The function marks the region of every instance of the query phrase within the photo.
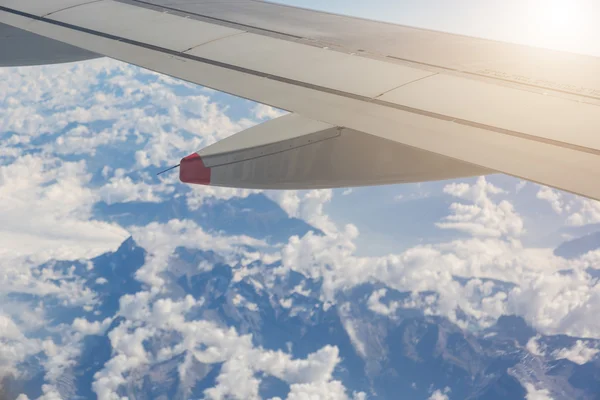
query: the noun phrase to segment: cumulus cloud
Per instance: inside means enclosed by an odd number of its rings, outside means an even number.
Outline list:
[[[309,191],[302,196],[300,202],[298,211],[300,218],[304,219],[310,224],[328,233],[333,233],[338,229],[335,225],[324,211],[325,205],[331,201],[333,197],[333,191],[330,189],[322,189]]]
[[[539,342],[540,337],[541,336],[537,335],[536,336],[529,339],[526,345],[526,349],[532,354],[538,356],[544,356],[545,354],[545,349],[541,346]]]
[[[322,295],[325,300],[334,301],[337,292],[367,282],[379,282],[393,289],[418,293],[429,291],[436,292],[438,297],[433,304],[428,297],[414,296],[411,303],[405,303],[402,307],[418,307],[437,315],[443,315],[458,323],[455,310],[459,309],[478,325],[487,326],[494,323],[500,316],[513,314],[521,316],[530,324],[544,333],[562,333],[587,337],[600,337],[600,328],[594,315],[598,312],[600,286],[585,270],[588,265],[595,265],[595,260],[569,264],[546,250],[531,250],[497,239],[473,239],[435,246],[422,246],[410,249],[400,254],[375,258],[355,257],[354,235],[346,233],[337,237],[318,237],[310,234],[302,238],[292,238],[283,251],[283,267],[300,272],[315,279],[322,279]],[[381,312],[388,313],[390,306],[376,308],[377,295],[370,299],[370,306]],[[484,278],[513,283],[514,286],[504,287]],[[466,284],[461,284],[455,280],[455,276],[470,277]],[[577,271],[566,276],[559,271],[570,267]]]
[[[530,383],[526,383],[525,386],[526,392],[526,400],[553,400],[553,397],[550,396],[550,394],[549,390],[545,389],[537,389],[534,385]]]
[[[574,226],[583,226],[583,225],[600,223],[600,202],[593,200],[586,199],[582,198],[577,198],[574,203],[578,204],[572,208],[577,210],[570,214],[567,220],[567,224]]]
[[[331,382],[326,382],[306,384],[294,384],[290,386],[290,392],[286,400],[309,400],[313,399],[328,400],[362,400],[366,399],[366,394],[362,393],[355,393],[351,396],[349,396],[341,382],[337,381],[329,381]]]
[[[90,210],[95,201],[95,196],[91,190],[85,187],[90,178],[84,162],[65,162],[52,157],[25,155],[11,164],[0,167],[0,214],[3,222],[0,228],[0,240],[4,245],[0,251],[0,258],[7,257],[13,258],[19,255],[33,256],[37,254],[40,261],[50,258],[79,258],[88,257],[115,248],[128,235],[123,229],[112,224],[90,220]]]
[[[430,397],[429,396],[428,400],[450,400],[450,398],[448,395],[449,392],[450,394],[450,390],[447,386],[443,391],[438,389],[439,390],[434,391]]]
[[[593,360],[600,351],[599,349],[592,347],[587,347],[586,342],[579,339],[574,346],[570,348],[562,349],[557,351],[552,355],[557,359],[567,359],[577,364],[582,365],[587,363]]]
[[[399,307],[400,307],[400,303],[394,301],[389,303],[389,305],[381,303],[381,299],[387,295],[387,289],[381,289],[373,292],[370,296],[367,303],[368,308],[375,313],[386,316],[393,316],[396,312]]]
[[[519,237],[524,231],[522,218],[516,213],[512,204],[505,200],[495,203],[491,196],[505,193],[504,191],[487,181],[485,177],[480,177],[475,184],[471,185],[464,183],[453,183],[446,186],[444,192],[455,197],[470,201],[472,204],[456,203],[451,205],[452,214],[444,219],[444,221],[437,224],[438,228],[460,230],[475,236],[486,237]]]
[[[0,314],[0,379],[8,375],[18,375],[19,371],[16,368],[17,364],[23,361],[28,357],[39,352],[42,348],[42,344],[40,340],[27,338],[14,321],[8,316]]]
[[[83,318],[76,318],[72,324],[73,329],[78,332],[84,335],[99,335],[104,333],[109,326],[112,321],[112,318],[107,318],[101,322],[99,321],[90,322]]]
[[[485,327],[494,324],[501,315],[519,315],[543,334],[565,334],[583,337],[600,337],[600,328],[595,317],[600,311],[600,285],[586,270],[598,265],[600,255],[593,252],[579,260],[569,261],[554,256],[551,249],[525,248],[517,238],[523,231],[523,222],[510,203],[502,199],[494,200],[493,196],[502,194],[501,190],[481,178],[474,184],[453,184],[446,187],[446,192],[464,199],[461,207],[477,210],[460,216],[471,226],[468,230],[474,237],[433,245],[413,247],[401,253],[378,257],[359,257],[355,255],[358,230],[351,226],[337,233],[320,237],[310,234],[302,238],[292,237],[282,252],[282,266],[279,273],[292,270],[321,281],[321,298],[327,302],[334,303],[337,293],[367,282],[380,283],[391,289],[414,294],[407,300],[396,304],[381,302],[384,292],[376,292],[369,298],[368,307],[381,314],[391,314],[397,308],[420,308],[427,314],[444,316],[464,327],[470,324]],[[453,227],[455,222],[444,222],[442,228]],[[434,292],[434,296],[420,296],[425,292]],[[467,278],[464,283],[457,281],[456,277]],[[563,270],[572,270],[571,274],[563,274]]]
[[[265,195],[275,202],[291,217],[300,217],[299,212],[301,200],[300,196],[298,191],[292,190],[287,190],[283,191],[277,190],[279,191],[266,191]]]
[[[337,227],[325,212],[324,208],[333,199],[333,190],[329,189],[319,189],[321,190],[299,191],[266,191],[265,194],[274,201],[291,217],[299,218],[304,220],[313,226],[327,233],[336,233]]]
[[[97,190],[98,197],[107,204],[111,204],[137,201],[158,203],[166,200],[170,196],[172,196],[175,190],[172,182],[164,180],[157,184],[140,181],[135,181],[130,177],[125,175],[125,170],[121,169],[116,169],[112,177],[110,177],[104,185]]]
[[[277,118],[286,114],[286,112],[263,104],[258,104],[252,110],[255,117],[260,120],[264,120]]]
[[[205,204],[206,201],[212,201],[213,199],[226,200],[238,197],[243,198],[253,194],[260,193],[260,190],[244,189],[210,186],[193,185],[190,189],[186,196],[186,200],[188,208],[193,211],[198,209]]]
[[[558,214],[562,214],[564,205],[563,204],[562,195],[560,192],[547,187],[541,187],[539,191],[537,192],[536,196],[537,198],[548,202],[554,211],[554,212]]]

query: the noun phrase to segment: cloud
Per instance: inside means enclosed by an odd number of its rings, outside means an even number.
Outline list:
[[[30,356],[39,352],[42,347],[41,341],[37,339],[28,339],[14,321],[6,315],[0,314],[0,379],[8,375],[14,375],[18,376],[19,372],[16,367],[18,363],[22,362]]]
[[[203,298],[173,298],[164,272],[177,245],[213,251],[236,265],[234,275],[237,280],[258,272],[247,265],[256,260],[282,261],[282,267],[272,272],[281,275],[294,270],[322,282],[320,298],[332,305],[340,292],[367,282],[383,284],[389,289],[373,291],[366,304],[376,314],[391,316],[401,308],[418,307],[427,314],[445,316],[462,326],[490,326],[502,315],[517,314],[541,332],[599,337],[600,288],[585,270],[598,265],[600,255],[593,253],[571,262],[554,257],[549,249],[523,248],[524,220],[502,190],[482,177],[474,183],[447,184],[443,192],[457,199],[450,208],[450,215],[439,222],[438,228],[456,230],[469,236],[436,245],[425,245],[380,257],[362,257],[355,255],[360,231],[353,225],[337,227],[324,210],[333,198],[332,190],[267,192],[291,216],[304,219],[327,234],[291,238],[278,255],[260,251],[267,244],[244,236],[211,235],[191,221],[176,220],[132,229],[134,238],[150,253],[135,277],[148,286],[146,291],[121,297],[119,314],[126,320],[110,333],[113,357],[95,377],[94,389],[101,399],[118,398],[117,389],[128,382],[130,372],[183,353],[187,361],[177,368],[182,379],[195,360],[211,364],[223,363],[216,385],[205,393],[212,398],[257,398],[262,374],[275,376],[290,384],[290,399],[319,398],[351,399],[342,383],[332,378],[340,360],[337,347],[328,345],[301,359],[255,346],[251,336],[212,322],[188,320],[187,315],[203,306]],[[159,183],[146,177],[157,168],[177,163],[181,157],[261,121],[284,114],[267,106],[257,106],[247,118],[231,119],[226,108],[211,100],[211,91],[111,60],[97,60],[86,63],[35,68],[0,69],[0,133],[5,144],[0,151],[0,161],[12,164],[0,166],[0,242],[8,244],[0,255],[0,293],[32,293],[52,296],[73,307],[94,305],[95,295],[69,273],[32,268],[30,264],[54,257],[76,259],[113,249],[129,234],[117,226],[89,219],[95,202],[164,201],[174,194],[177,175],[162,176]],[[44,324],[44,309],[32,310],[30,319],[13,304],[4,301],[0,316],[0,353],[1,367],[8,371],[24,357],[43,350],[51,359],[46,363],[45,399],[58,396],[58,378],[76,357],[81,339],[86,335],[103,334],[113,320],[95,321],[79,318],[58,330],[63,341],[27,339],[28,331],[37,328],[22,319],[37,320]],[[579,199],[543,187],[536,197],[549,202],[556,212],[568,215],[568,224],[577,225],[600,222],[600,203]],[[243,197],[258,191],[193,186],[185,195],[189,208],[195,211],[209,198]],[[597,351],[583,341],[552,356],[582,363],[595,358]],[[182,339],[151,352],[143,343],[174,332]],[[384,301],[392,290],[413,292],[406,301]],[[548,391],[530,387],[528,398],[548,398]],[[345,326],[356,344],[360,331],[346,321]],[[533,354],[545,352],[534,339],[526,346]],[[257,307],[245,299],[232,297],[240,306]],[[431,395],[448,399],[448,392],[437,390]],[[105,179],[99,183],[91,181],[95,173]],[[259,251],[248,253],[246,246],[258,247]],[[292,308],[292,298],[280,301]],[[365,394],[353,394],[355,399],[365,399]],[[526,184],[521,181],[516,188],[518,193]]]
[[[2,332],[3,339],[7,339],[12,340],[24,338],[21,332],[15,323],[11,319],[6,316],[0,315],[0,332]]]
[[[261,104],[257,104],[252,111],[255,117],[260,120],[265,120],[277,118],[287,114],[286,112],[266,105]]]
[[[76,154],[94,157],[100,153],[101,160],[94,159],[87,163],[96,165],[103,161],[113,167],[110,163],[114,160],[119,165],[115,168],[126,168],[100,190],[100,197],[110,202],[140,200],[158,201],[157,193],[169,194],[167,189],[158,185],[147,185],[132,181],[128,174],[148,168],[157,168],[177,163],[183,156],[258,123],[250,118],[231,119],[227,114],[228,108],[212,100],[203,88],[109,59],[100,59],[81,63],[29,68],[6,68],[1,71],[3,79],[0,89],[0,122],[0,133],[10,133],[10,140],[4,141],[12,147],[2,149],[2,155],[6,157],[41,151],[46,157],[71,158]],[[274,116],[277,112],[261,105],[261,115]],[[251,192],[240,192],[235,195],[246,196]]]
[[[522,218],[516,213],[512,204],[506,200],[496,203],[492,200],[491,196],[505,193],[503,190],[488,182],[484,177],[480,177],[474,185],[463,183],[453,183],[446,186],[444,192],[455,197],[471,201],[472,204],[454,203],[450,207],[452,214],[436,225],[442,229],[453,229],[465,232],[477,237],[510,237],[515,238],[520,236],[524,233],[523,222]]]
[[[245,236],[232,236],[212,235],[207,233],[193,221],[187,220],[172,220],[165,224],[152,223],[144,227],[135,227],[131,228],[132,235],[138,244],[146,249],[152,250],[143,267],[136,272],[136,279],[160,291],[165,282],[161,275],[168,265],[168,259],[177,247],[184,247],[216,252],[221,254],[227,259],[231,259],[232,263],[247,251],[245,246],[260,247],[267,246],[265,242]]]
[[[521,180],[516,184],[515,188],[515,192],[517,193],[520,193],[527,185],[528,182],[523,180]]]
[[[526,345],[526,349],[532,354],[538,356],[545,356],[545,349],[540,345],[539,340],[541,337],[540,335],[536,335],[536,336],[528,340],[527,344]]]
[[[205,320],[189,320],[185,315],[203,305],[203,300],[188,296],[178,301],[167,298],[158,298],[148,291],[121,297],[120,314],[127,319],[109,334],[114,355],[96,375],[93,387],[101,400],[118,398],[116,392],[119,386],[126,384],[128,373],[156,361],[164,360],[179,354],[189,354],[200,362],[208,364],[222,363],[216,386],[205,391],[205,397],[212,399],[237,398],[242,399],[257,399],[261,374],[276,376],[291,385],[291,392],[298,396],[317,391],[332,399],[348,399],[340,382],[332,381],[333,372],[340,361],[338,348],[334,346],[326,346],[302,359],[293,359],[287,352],[267,350],[253,346],[251,335],[241,335],[233,328],[222,327]],[[157,350],[150,351],[142,344],[149,339],[160,336],[175,331],[181,339]],[[180,367],[179,374],[184,378],[187,369]]]
[[[48,385],[44,384],[46,385],[42,385],[42,389],[43,393],[41,397],[38,398],[38,400],[62,400],[63,398],[57,389],[57,388],[52,385]]]
[[[266,196],[275,202],[287,213],[289,217],[300,217],[299,212],[301,200],[300,196],[298,191],[294,190],[270,190],[264,192]]]
[[[90,322],[83,318],[76,318],[72,324],[73,329],[78,332],[84,335],[99,335],[103,334],[110,325],[112,318],[107,318],[101,322],[99,321]]]
[[[564,205],[563,206],[562,195],[560,192],[547,187],[541,187],[536,196],[539,199],[547,201],[549,203],[556,214],[562,214]]]
[[[362,400],[366,399],[366,395],[363,393],[354,393],[351,398],[347,393],[344,387],[340,381],[329,381],[331,382],[326,382],[306,384],[294,384],[290,386],[290,392],[288,395],[287,400],[310,400],[314,399],[329,400]]]
[[[331,201],[333,197],[333,190],[329,189],[322,189],[318,190],[312,190],[307,192],[301,197],[298,212],[298,216],[317,228],[329,233],[333,233],[337,231],[337,228],[324,211],[325,205]]]
[[[137,201],[158,203],[167,200],[169,196],[172,196],[175,191],[174,185],[171,182],[164,180],[157,184],[140,181],[134,181],[131,177],[125,176],[125,170],[121,169],[116,169],[112,177],[108,179],[104,185],[97,190],[98,197],[107,204],[111,204]]]
[[[46,356],[42,363],[46,372],[44,376],[45,383],[42,388],[47,399],[60,398],[58,387],[61,385],[60,379],[65,375],[66,370],[75,366],[77,357],[80,355],[80,337],[74,336],[70,336],[67,332],[63,337],[64,343],[58,345],[51,339],[44,340],[42,344],[43,350]]]
[[[256,193],[260,193],[260,190],[243,189],[211,186],[192,185],[189,192],[186,195],[186,200],[188,208],[192,211],[197,210],[204,205],[206,201],[210,201],[214,199],[227,200],[238,197],[243,198]]]
[[[302,219],[313,226],[325,232],[334,233],[337,231],[337,227],[325,212],[324,208],[326,204],[330,203],[333,198],[333,190],[329,189],[318,189],[320,190],[298,191],[264,191],[265,195],[278,204],[291,217]]]
[[[0,228],[0,240],[4,245],[0,253],[0,258],[7,257],[13,258],[20,255],[34,256],[39,262],[52,258],[86,258],[115,248],[128,234],[121,228],[115,225],[89,219],[91,208],[95,201],[95,196],[91,190],[85,187],[90,178],[84,162],[65,162],[52,157],[25,155],[9,165],[0,167],[0,216],[3,222]]]
[[[258,310],[258,306],[254,303],[250,302],[240,294],[235,294],[232,300],[232,303],[236,306],[240,307],[244,307],[251,311],[256,311]]]
[[[575,202],[579,206],[577,210],[569,215],[567,220],[567,224],[574,226],[583,226],[583,225],[600,223],[600,202],[593,200],[586,199],[582,198],[576,198]]]
[[[396,312],[401,303],[393,301],[388,305],[382,303],[381,299],[387,295],[387,289],[380,289],[372,293],[367,302],[368,309],[375,313],[386,316],[393,316]]]
[[[553,399],[550,395],[550,394],[549,390],[545,389],[537,389],[534,385],[530,383],[526,383],[525,386],[526,392],[526,400],[553,400]]]
[[[450,388],[446,387],[443,391],[439,389],[432,393],[432,395],[427,399],[430,400],[450,400],[450,398],[447,393],[450,393]]]
[[[282,266],[278,273],[283,274],[291,270],[321,282],[321,300],[334,304],[338,293],[365,283],[379,283],[401,292],[411,292],[412,296],[404,302],[386,304],[382,302],[383,292],[376,292],[369,298],[368,305],[375,312],[392,315],[396,308],[419,308],[427,314],[444,316],[461,326],[489,327],[502,315],[515,315],[523,317],[532,327],[545,334],[564,334],[582,337],[600,338],[600,326],[595,317],[600,311],[600,285],[586,270],[600,264],[600,253],[593,252],[581,259],[569,261],[554,256],[551,249],[525,248],[517,238],[524,230],[522,219],[507,200],[494,200],[492,196],[502,191],[480,178],[475,185],[463,184],[448,185],[444,191],[465,199],[464,208],[475,207],[478,211],[466,218],[482,229],[470,229],[474,237],[432,245],[417,246],[400,253],[379,257],[360,257],[355,255],[359,231],[352,225],[334,234],[322,236],[309,234],[302,238],[292,237],[282,251]],[[460,283],[455,277],[465,278],[466,282]],[[436,295],[423,296],[423,292],[432,292]]]
[[[0,215],[4,223],[0,230],[0,240],[9,245],[0,259],[0,293],[28,293],[58,298],[65,306],[86,307],[95,304],[95,293],[85,288],[81,279],[67,272],[53,270],[52,263],[41,269],[31,266],[53,258],[76,259],[89,257],[115,248],[129,233],[113,224],[90,220],[96,202],[163,201],[173,194],[176,176],[164,176],[159,183],[143,178],[155,168],[177,162],[183,156],[257,123],[251,118],[230,119],[226,108],[212,101],[208,91],[114,61],[104,59],[77,64],[36,68],[1,69],[0,90],[0,134],[8,136],[1,156],[12,164],[0,166]],[[152,251],[136,276],[149,290],[120,298],[120,315],[127,319],[108,334],[115,354],[95,377],[94,388],[100,398],[117,398],[116,389],[127,382],[128,372],[175,354],[181,354],[211,363],[224,363],[216,387],[206,393],[228,393],[247,399],[257,394],[261,373],[271,373],[297,386],[292,392],[301,394],[313,386],[337,393],[344,392],[342,385],[332,380],[333,370],[340,361],[337,348],[328,345],[303,359],[293,359],[289,354],[269,351],[253,346],[251,337],[207,321],[189,321],[184,317],[191,309],[201,307],[203,300],[186,297],[178,301],[163,297],[168,293],[163,273],[174,248],[183,246],[213,251],[232,261],[241,260],[240,272],[252,260],[262,260],[263,254],[248,254],[245,246],[262,247],[266,243],[243,236],[210,235],[192,222],[175,220],[168,223],[133,228],[132,233],[137,242]],[[92,321],[77,317],[71,324],[56,327],[55,339],[29,340],[19,327],[24,324],[7,316],[2,321],[7,339],[2,342],[1,354],[7,370],[29,355],[41,351],[46,353],[44,399],[59,398],[59,381],[79,354],[82,339],[87,335],[102,335],[114,319]],[[290,211],[317,224],[333,226],[324,213],[322,206],[331,200],[331,191],[302,192],[297,203]],[[248,195],[257,191],[216,188],[191,188],[186,195],[190,209],[196,208],[209,197],[226,198]],[[144,341],[170,332],[180,333],[182,341],[155,354],[144,348]],[[284,112],[258,105],[251,116],[259,120],[280,116]],[[249,309],[257,306],[240,300]],[[184,376],[187,370],[182,366],[178,372]],[[183,86],[188,94],[176,93]],[[11,359],[8,354],[20,355]]]
[[[508,294],[507,305],[508,312],[523,316],[528,323],[543,333],[550,334],[565,334],[574,336],[600,338],[600,325],[592,315],[599,312],[600,288],[597,281],[584,272],[576,272],[565,276],[557,272],[541,274],[537,277],[531,277],[524,279]]]
[[[585,364],[593,360],[600,351],[599,349],[591,347],[587,347],[585,341],[578,340],[572,348],[568,348],[559,350],[553,353],[553,356],[557,359],[567,359],[579,365]]]

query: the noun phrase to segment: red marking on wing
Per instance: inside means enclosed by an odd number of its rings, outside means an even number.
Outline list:
[[[209,185],[211,180],[211,169],[205,166],[201,158],[197,153],[194,153],[181,160],[180,171],[180,180],[185,183],[207,185]]]

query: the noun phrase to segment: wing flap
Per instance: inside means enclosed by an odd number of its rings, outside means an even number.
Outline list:
[[[219,186],[265,189],[304,189],[371,185],[428,181],[480,175],[491,172],[485,169],[385,140],[365,133],[310,120],[292,113],[246,130],[182,159],[179,176],[183,182]]]

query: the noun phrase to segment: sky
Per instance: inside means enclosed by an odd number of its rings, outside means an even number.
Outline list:
[[[278,0],[279,3],[412,26],[420,27],[465,35],[505,41],[585,54],[600,55],[600,43],[597,39],[600,35],[600,28],[596,22],[596,16],[600,14],[600,3],[593,0],[509,0],[501,1],[457,0],[453,1],[437,0],[402,1],[388,0],[357,1],[337,0],[322,1],[314,0]]]
[[[373,315],[392,317],[397,310],[413,306],[450,319],[466,329],[481,329],[494,323],[501,315],[518,314],[541,334],[564,334],[587,338],[600,338],[600,284],[587,270],[600,266],[600,252],[593,252],[570,261],[553,255],[554,248],[565,241],[599,229],[600,203],[501,175],[446,182],[351,189],[264,193],[291,217],[301,219],[323,231],[324,235],[293,236],[275,247],[249,235],[208,231],[190,219],[142,222],[129,227],[96,214],[98,204],[147,203],[170,205],[181,198],[190,210],[200,210],[212,201],[245,198],[256,191],[179,185],[175,173],[156,178],[154,173],[177,162],[182,156],[265,120],[282,115],[276,110],[111,60],[101,59],[74,64],[0,70],[0,257],[0,372],[13,368],[23,354],[64,355],[46,364],[46,399],[53,399],[59,375],[76,355],[83,336],[104,331],[116,316],[100,321],[80,319],[60,329],[63,338],[40,338],[38,329],[51,320],[43,306],[32,308],[12,300],[15,293],[49,297],[68,305],[93,308],[96,296],[79,281],[37,266],[53,259],[84,260],[115,249],[130,235],[151,254],[136,277],[148,287],[141,293],[121,297],[119,315],[128,321],[110,336],[115,354],[94,381],[94,390],[109,400],[128,371],[151,358],[141,344],[165,325],[187,338],[182,347],[211,342],[223,361],[245,356],[249,360],[243,371],[226,370],[212,393],[213,399],[235,391],[244,399],[258,385],[248,371],[269,371],[294,382],[294,371],[307,365],[306,385],[297,384],[297,393],[330,390],[334,399],[352,398],[330,374],[339,361],[336,346],[325,347],[310,357],[298,361],[254,346],[246,336],[203,322],[184,318],[195,307],[201,307],[201,299],[172,298],[163,276],[165,261],[177,246],[216,251],[222,257],[244,260],[236,272],[241,278],[255,272],[245,266],[257,260],[282,262],[277,274],[296,272],[324,282],[317,297],[326,303],[335,303],[337,294],[370,281],[388,287],[369,294],[368,303]],[[584,24],[598,6],[591,2],[536,2],[537,8],[520,2],[442,1],[394,2],[390,1],[354,2],[333,0],[326,3],[297,0],[294,4],[436,29],[600,55],[599,42],[589,40],[595,27]],[[587,362],[599,352],[584,343],[549,356]],[[402,303],[385,297],[392,290],[413,292],[414,296]],[[442,387],[431,394],[433,400],[448,398]],[[281,371],[263,360],[279,356]],[[425,291],[437,293],[435,301],[418,296]],[[489,279],[511,283],[509,288],[496,287]],[[544,389],[530,387],[531,396],[544,396]],[[247,253],[244,246],[253,246],[265,252]],[[453,277],[465,277],[469,283],[462,287]],[[531,354],[544,352],[531,342]]]

